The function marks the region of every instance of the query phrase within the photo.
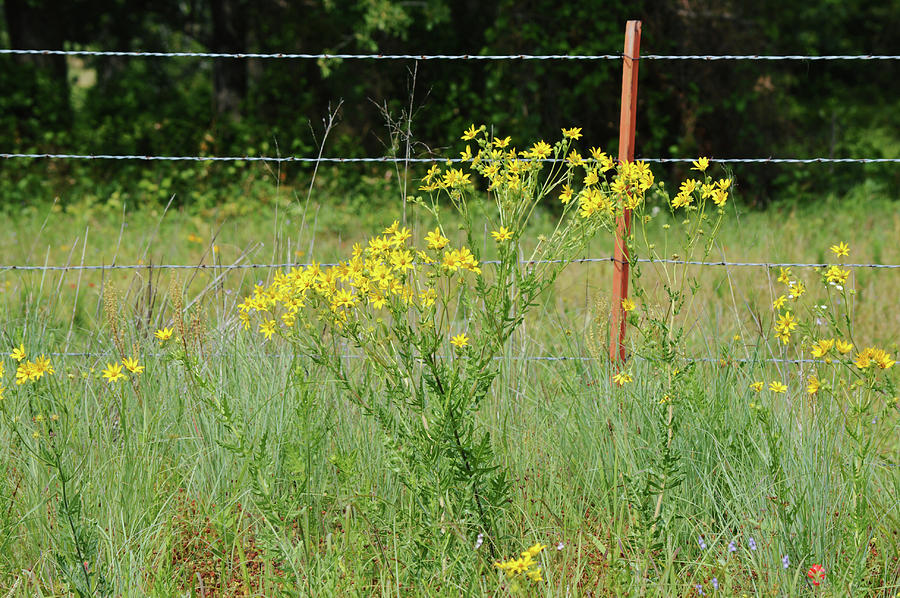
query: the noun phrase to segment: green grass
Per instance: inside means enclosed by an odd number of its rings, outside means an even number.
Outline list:
[[[14,362],[6,356],[0,435],[0,590],[12,596],[53,596],[76,592],[131,596],[313,595],[406,596],[504,595],[506,584],[486,552],[475,569],[456,566],[457,555],[424,553],[411,532],[420,523],[415,496],[399,484],[380,434],[316,365],[290,356],[288,346],[235,330],[234,303],[268,271],[213,269],[179,273],[188,287],[190,343],[159,346],[151,332],[173,320],[170,275],[148,265],[333,260],[398,216],[400,205],[367,207],[359,201],[309,203],[286,190],[278,201],[191,212],[30,209],[11,215],[0,242],[4,264],[148,264],[138,271],[2,272],[3,343],[11,349],[24,339],[29,355],[64,351],[98,354],[52,358],[55,370],[39,394],[13,383]],[[499,532],[497,558],[510,558],[537,541],[549,545],[541,557],[546,583],[529,585],[523,595],[695,595],[697,583],[710,595],[713,576],[725,595],[884,595],[900,593],[900,480],[896,405],[883,400],[866,432],[874,447],[863,453],[847,422],[848,405],[827,392],[809,400],[801,386],[811,367],[760,362],[781,353],[769,342],[775,271],[711,268],[700,271],[701,289],[689,324],[692,355],[748,358],[747,364],[698,363],[682,375],[671,444],[667,435],[668,404],[662,402],[653,364],[636,357],[632,365],[635,383],[617,389],[600,359],[611,268],[607,264],[571,265],[508,351],[488,401],[478,413],[513,484]],[[852,246],[851,262],[900,263],[900,218],[893,203],[873,197],[730,215],[711,260],[827,262],[827,246],[842,239]],[[897,354],[899,271],[859,269],[854,333],[860,344],[878,344]],[[107,385],[98,376],[115,349],[108,315],[116,311],[125,354],[136,344],[147,370],[132,384]],[[680,482],[663,495],[658,545],[647,546],[644,518],[657,502],[647,483],[659,475],[667,449]],[[846,472],[860,458],[870,484],[864,509],[855,504]],[[181,364],[183,350],[212,387],[208,396],[193,386]],[[790,380],[788,394],[754,393],[747,387],[754,380]],[[829,576],[814,590],[804,575],[812,563],[822,563]],[[228,399],[236,427],[230,427],[207,397]],[[475,535],[448,522],[435,534],[462,534],[475,550]],[[608,239],[592,245],[589,255],[609,256]],[[653,297],[657,274],[645,266],[645,285]],[[551,355],[586,359],[534,362],[529,357]],[[415,235],[422,236],[432,223],[412,219]],[[650,224],[662,243],[662,215]],[[639,567],[649,567],[650,579],[642,582]],[[812,288],[816,274],[801,273]]]

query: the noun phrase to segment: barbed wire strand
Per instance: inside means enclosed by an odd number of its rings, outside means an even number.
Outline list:
[[[493,61],[514,60],[537,61],[544,60],[579,61],[619,60],[625,56],[621,53],[594,55],[575,55],[559,54],[541,55],[519,54],[493,55],[461,54],[349,54],[309,53],[248,53],[124,51],[60,50],[19,49],[0,49],[0,55],[41,55],[129,57],[189,58],[242,59],[337,60],[430,60]],[[640,56],[640,60],[689,60],[712,61],[843,61],[900,60],[900,55],[756,55],[659,55],[649,54]]]
[[[0,153],[1,159],[59,159],[82,160],[128,160],[151,161],[239,162],[320,163],[461,163],[466,161],[459,158],[439,158],[355,157],[242,156],[169,156],[126,154],[121,155],[103,154],[12,153]],[[709,161],[715,163],[788,163],[793,164],[876,163],[900,163],[900,158],[828,158],[824,157],[804,158],[776,158],[772,157],[752,158],[710,158]],[[651,163],[691,163],[698,158],[646,158],[640,157],[635,160]],[[542,159],[541,162],[552,163],[566,161],[562,159]]]
[[[828,363],[824,360],[807,359],[768,358],[762,359],[740,358],[729,358],[725,359],[719,358],[686,357],[685,360],[689,362],[708,363],[759,363],[805,364]],[[595,357],[539,356],[495,356],[493,360],[528,361],[559,362],[588,362],[605,361],[605,358]],[[107,352],[51,352],[46,354],[50,357],[58,357],[65,358],[74,357],[97,358],[107,358],[116,354],[111,350]],[[266,357],[289,357],[293,355],[285,353],[267,353]],[[142,354],[146,357],[163,357],[168,354],[161,352]],[[342,358],[361,359],[365,356],[349,354],[342,354]],[[450,359],[448,355],[435,355],[439,359]],[[639,355],[632,358],[640,359]]]
[[[294,268],[311,266],[311,263],[285,262],[281,263],[217,264],[129,264],[53,266],[45,265],[0,265],[0,271],[46,271],[133,270],[164,269],[213,270],[217,271],[228,270]],[[742,262],[639,258],[631,262],[699,266],[785,268],[789,267],[804,268],[827,268],[836,264],[793,262]],[[607,263],[616,261],[612,256],[605,258],[580,258],[568,260],[547,260],[519,261],[523,265],[596,263]],[[900,264],[848,263],[836,265],[846,268],[900,269]],[[498,265],[498,260],[487,260],[480,263],[484,265]],[[330,267],[340,265],[337,263],[316,263],[320,267]]]

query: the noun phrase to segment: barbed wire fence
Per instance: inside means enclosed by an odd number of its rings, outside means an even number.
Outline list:
[[[609,61],[630,58],[623,53],[596,55],[541,55],[519,54],[498,55],[392,54],[258,53],[112,51],[73,50],[0,49],[0,55],[54,55],[87,57],[180,58],[254,60],[302,60],[441,61]],[[315,164],[394,163],[461,163],[463,159],[438,157],[416,158],[400,158],[387,156],[363,157],[249,156],[176,156],[120,154],[36,153],[1,152],[0,160],[93,160],[171,162],[249,162]],[[311,264],[297,262],[275,263],[191,264],[159,264],[43,265],[0,264],[0,272],[59,271],[174,270],[213,270],[219,273],[234,270],[267,270],[307,266]],[[639,61],[789,61],[810,62],[833,61],[900,61],[900,55],[649,55],[640,55]],[[900,164],[900,158],[832,158],[828,157],[784,158],[770,156],[747,158],[710,158],[710,162],[725,164]],[[826,263],[697,261],[672,259],[642,259],[630,260],[634,263],[658,263],[706,267],[801,268],[824,268],[830,265]],[[594,361],[594,357],[526,356],[517,359],[532,361]],[[697,157],[641,157],[636,159],[649,163],[692,163]],[[807,359],[752,359],[731,358],[732,362],[741,363],[755,361],[790,364],[816,363]],[[846,268],[900,269],[900,264],[856,263],[841,265]],[[65,357],[104,357],[107,353],[75,352],[63,351],[50,355]],[[615,257],[569,259],[566,263],[612,263]],[[559,260],[542,260],[522,263],[529,265],[563,262]],[[698,357],[691,360],[701,362],[716,362],[720,359]],[[498,262],[489,260],[484,264],[494,264]]]

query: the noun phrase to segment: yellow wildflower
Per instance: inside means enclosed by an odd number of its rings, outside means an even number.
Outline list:
[[[481,274],[481,270],[478,265],[478,263],[471,251],[467,247],[463,247],[456,252],[456,256],[459,262],[460,267],[476,274]]]
[[[443,236],[439,228],[436,228],[435,230],[428,233],[425,238],[428,248],[434,250],[441,250],[449,243],[449,239]]]
[[[830,250],[838,257],[845,256],[849,256],[849,246],[842,241],[839,244],[830,246]]]
[[[387,235],[392,235],[398,231],[400,224],[399,220],[394,220],[390,226],[383,230],[382,234]]]
[[[562,131],[564,137],[570,139],[577,140],[582,137],[581,128],[579,127],[572,127],[574,128],[567,129],[563,128]]]
[[[17,385],[21,385],[31,380],[32,379],[33,365],[30,361],[27,361],[18,365],[15,376]]]
[[[357,299],[352,292],[346,289],[338,289],[333,296],[332,301],[332,306],[334,309],[345,308],[352,308],[356,303]],[[271,331],[274,332],[274,321],[272,321]],[[268,334],[266,338],[270,338],[271,334]]]
[[[709,165],[709,158],[702,157],[692,163],[692,170],[696,170],[701,172],[705,172]]]
[[[563,186],[563,190],[560,196],[561,203],[566,204],[571,200],[573,192],[572,188],[567,184]]]
[[[414,261],[413,256],[409,250],[404,249],[396,251],[391,255],[391,265],[394,269],[402,274],[408,270],[414,269]]]
[[[264,335],[267,340],[271,338],[275,331],[276,321],[273,319],[269,319],[259,326],[259,331]]]
[[[688,195],[693,194],[696,190],[698,186],[699,182],[695,179],[689,179],[681,183],[680,188],[680,194]]]
[[[452,337],[451,338],[450,343],[458,348],[462,348],[468,345],[470,339],[465,333],[461,333],[457,335]]]
[[[470,178],[470,174],[462,171],[461,169],[451,168],[444,175],[442,182],[446,187],[454,188],[463,187],[471,184]]]
[[[102,370],[102,377],[106,379],[111,384],[116,382],[121,379],[125,378],[125,376],[122,372],[122,365],[115,363],[108,363],[106,369]]]
[[[790,284],[792,275],[790,267],[779,267],[779,276],[776,281],[785,284]]]
[[[139,364],[137,358],[123,358],[122,362],[125,367],[131,372],[135,374],[139,374],[144,371],[145,367]]]
[[[614,168],[615,167],[615,163],[611,157],[606,154],[602,154],[599,159],[601,164],[601,171],[605,172]]]
[[[889,353],[882,349],[875,349],[872,356],[875,363],[880,369],[887,369],[893,366],[896,362],[891,357]]]
[[[539,141],[533,145],[530,149],[522,154],[524,158],[530,158],[539,159],[546,158],[552,153],[552,147],[544,141]]]
[[[786,298],[784,295],[780,295],[773,303],[773,309],[777,309],[776,310],[780,309],[784,306],[786,302]]]
[[[471,124],[469,128],[466,130],[461,138],[463,140],[471,140],[475,138],[478,134],[484,127],[483,125],[476,129],[475,125]]]
[[[162,344],[169,339],[170,339],[173,333],[173,328],[169,327],[159,329],[154,333],[155,337],[159,340],[160,344]]]
[[[853,348],[853,344],[839,339],[836,342],[836,349],[842,354],[846,354],[850,352]]]
[[[813,357],[820,358],[826,355],[833,347],[835,343],[835,339],[823,339],[813,344],[811,350]]]
[[[429,288],[419,293],[419,297],[422,303],[422,306],[426,308],[434,304],[437,297],[437,292],[433,288]]]
[[[510,135],[505,138],[495,138],[493,141],[493,145],[498,148],[506,148],[509,144],[511,140]]]
[[[622,301],[622,308],[625,312],[629,312],[635,309],[636,306],[634,302],[627,298],[623,298]]]
[[[509,230],[502,226],[498,229],[500,230],[492,231],[491,230],[491,234],[497,242],[502,242],[510,239],[513,235],[512,231]]]
[[[625,384],[633,381],[633,377],[629,374],[625,372],[620,372],[614,375],[613,380],[616,385],[620,387],[624,386]]]
[[[433,164],[428,170],[426,175],[423,179],[425,183],[431,183],[440,173],[440,169],[437,164]]]
[[[788,311],[783,314],[780,314],[775,324],[775,331],[782,333],[788,333],[797,327],[797,323],[790,311]]]
[[[786,385],[778,381],[773,381],[769,384],[768,388],[773,392],[781,394],[785,393],[787,389]]]
[[[764,382],[762,381],[757,381],[750,384],[750,388],[754,391],[756,392],[760,392],[764,386]]]
[[[818,379],[814,376],[809,376],[807,380],[807,390],[808,394],[812,395],[817,393],[820,388],[820,383]]]
[[[804,294],[806,290],[805,286],[802,282],[798,281],[791,281],[788,288],[789,296],[792,300],[796,300]]]
[[[43,354],[35,360],[34,365],[36,373],[36,379],[40,378],[44,373],[50,374],[54,374],[55,372],[48,358]]]
[[[15,347],[10,354],[10,357],[16,361],[19,362],[26,358],[26,355],[23,342],[19,347]]]
[[[829,283],[836,285],[843,285],[849,276],[850,272],[851,271],[843,269],[836,265],[832,265],[825,271],[825,280]]]
[[[584,166],[584,160],[576,150],[572,149],[570,153],[566,159],[568,164],[573,167]]]

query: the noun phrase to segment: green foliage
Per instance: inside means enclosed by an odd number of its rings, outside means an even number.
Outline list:
[[[346,107],[329,139],[326,155],[356,156],[390,154],[384,118],[409,109],[412,155],[427,156],[441,148],[448,131],[464,128],[463,116],[504,125],[524,138],[548,137],[562,126],[580,125],[605,147],[616,145],[620,63],[616,61],[400,62],[274,60],[249,62],[90,57],[67,62],[68,79],[35,58],[1,56],[0,84],[9,91],[0,100],[0,143],[5,151],[190,155],[280,154],[310,156],[320,144],[319,119],[342,99]],[[606,54],[620,52],[624,20],[642,19],[644,53],[701,54],[900,54],[894,39],[882,32],[898,28],[896,1],[878,4],[860,2],[781,5],[732,1],[684,8],[679,2],[605,3],[601,19],[592,3],[433,1],[412,4],[390,0],[336,0],[315,4],[224,2],[243,26],[234,31],[222,27],[211,2],[140,5],[120,1],[101,7],[90,1],[74,2],[63,11],[32,1],[28,19],[7,21],[9,44],[25,39],[50,45],[121,50],[488,54]],[[898,61],[856,62],[647,62],[642,62],[637,147],[644,156],[896,157],[900,125],[892,106]],[[89,181],[108,181],[98,194],[102,201],[118,194],[133,194],[138,181],[166,183],[168,165],[153,163],[125,169],[121,162],[81,165],[4,162],[1,202],[8,205],[86,191]],[[859,185],[860,169],[873,187],[895,195],[899,183],[892,164],[821,166],[749,165],[734,169],[748,199],[758,206],[783,197],[813,199],[828,191],[841,194]],[[214,195],[224,179],[202,180],[202,192]],[[305,177],[303,170],[287,169],[288,182]],[[171,196],[177,186],[163,184],[162,195]],[[45,31],[61,31],[59,40]]]

